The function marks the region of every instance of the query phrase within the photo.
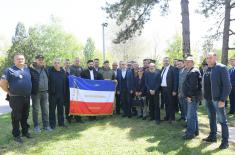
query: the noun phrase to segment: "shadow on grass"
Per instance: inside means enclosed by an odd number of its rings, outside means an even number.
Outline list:
[[[8,114],[0,117],[0,135],[5,134],[3,137],[3,141],[0,140],[0,148],[0,154],[11,152],[16,152],[24,154],[33,146],[38,146],[30,153],[41,153],[45,149],[45,145],[49,146],[54,143],[56,143],[62,139],[67,141],[72,140],[75,138],[77,139],[81,136],[81,132],[82,132],[90,128],[99,126],[99,130],[105,130],[108,124],[114,127],[117,127],[121,129],[129,129],[128,136],[130,140],[134,141],[139,138],[146,138],[146,140],[151,146],[145,147],[146,152],[152,153],[157,151],[162,153],[167,154],[171,152],[177,152],[176,155],[189,154],[202,154],[202,150],[208,147],[208,145],[202,142],[196,147],[190,147],[187,141],[182,140],[182,136],[184,133],[185,127],[184,129],[185,124],[182,122],[176,122],[171,124],[164,122],[157,126],[154,122],[145,121],[135,118],[123,118],[120,116],[109,116],[101,117],[96,121],[91,121],[85,120],[85,124],[74,123],[70,124],[68,129],[61,128],[57,127],[53,132],[48,133],[44,132],[39,135],[33,134],[34,138],[29,140],[24,139],[25,143],[22,145],[16,145],[12,140],[10,132],[11,130],[10,119],[10,115]],[[200,132],[206,135],[208,134],[208,126],[204,122],[199,124]],[[206,154],[211,154],[220,151],[217,149],[206,151]],[[199,114],[204,116],[204,109],[200,108]],[[30,117],[29,120],[33,120]],[[32,124],[32,121],[29,122]]]

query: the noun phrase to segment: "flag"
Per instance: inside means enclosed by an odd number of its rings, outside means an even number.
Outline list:
[[[70,114],[73,115],[93,116],[96,115],[112,115],[113,113],[113,108],[115,92],[115,84],[113,81],[109,80],[91,80],[85,79],[78,77],[73,76],[69,76],[70,97]]]

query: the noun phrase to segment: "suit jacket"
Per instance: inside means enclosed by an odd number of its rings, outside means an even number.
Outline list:
[[[128,92],[133,91],[134,91],[134,81],[133,72],[131,70],[127,69],[126,74],[127,86],[127,90]],[[117,91],[118,91],[122,90],[121,85],[122,87],[121,81],[122,83],[122,71],[119,69],[117,72],[117,82],[118,80]]]
[[[172,91],[177,92],[178,88],[177,86],[178,84],[178,76],[177,78],[178,74],[175,68],[176,67],[170,66],[168,71],[166,79],[167,83],[167,87],[169,91],[174,92]],[[164,69],[165,68],[162,68],[161,73],[162,75],[162,73]],[[162,81],[162,76],[161,79]]]
[[[235,87],[235,69],[231,68],[232,69],[229,69],[230,76],[230,80],[232,87]]]
[[[82,71],[81,74],[81,78],[87,79],[91,79],[90,74],[90,73],[89,69],[86,69]],[[94,80],[103,80],[103,78],[102,74],[101,74],[94,69],[93,70],[94,76]]]

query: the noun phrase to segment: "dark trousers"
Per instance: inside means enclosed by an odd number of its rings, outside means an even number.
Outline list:
[[[150,119],[157,121],[160,121],[160,111],[159,98],[159,94],[154,94],[156,95],[149,95],[149,107],[150,115]]]
[[[10,101],[9,99],[10,106],[12,110],[11,114],[12,124],[13,130],[12,128],[12,133],[14,137],[16,137],[20,136],[20,124],[22,129],[22,134],[24,134],[28,133],[28,127],[27,120],[29,115],[30,103],[30,96],[10,96]]]
[[[121,91],[120,95],[122,107],[124,114],[124,115],[129,116],[131,116],[131,99],[132,95],[128,92],[124,90],[122,91]]]
[[[49,122],[51,127],[54,128],[55,128],[56,124],[56,108],[57,110],[57,114],[58,122],[59,126],[64,125],[64,100],[62,96],[56,96],[52,95],[51,97],[50,95],[49,106]]]
[[[214,138],[216,138],[217,134],[217,129],[216,114],[216,110],[214,105],[212,101],[208,100],[205,100],[205,105],[208,115],[210,128],[210,132],[209,137]]]
[[[235,114],[235,87],[233,86],[229,97],[230,101],[230,111],[228,112]]]
[[[120,100],[120,95],[119,94],[115,94],[116,103],[116,107],[115,111],[116,109],[116,114],[120,114],[121,105]]]
[[[165,119],[167,120],[171,120],[169,121],[174,120],[175,120],[175,111],[173,105],[173,100],[172,91],[170,91],[167,87],[163,87],[162,90],[163,100],[165,107],[166,114]]]
[[[173,96],[173,109],[174,107],[175,112],[179,112],[179,105],[178,94],[175,96]]]

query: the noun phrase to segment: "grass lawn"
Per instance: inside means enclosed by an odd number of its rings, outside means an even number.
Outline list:
[[[207,136],[209,129],[207,116],[202,105],[199,110],[200,134],[196,139],[189,141],[182,140],[182,136],[184,132],[183,122],[176,122],[173,124],[169,124],[164,122],[157,126],[154,122],[145,121],[135,118],[128,119],[117,116],[102,117],[97,121],[87,121],[83,124],[72,123],[68,129],[57,128],[52,133],[43,132],[39,135],[34,134],[31,127],[31,132],[35,138],[29,140],[24,138],[24,144],[21,145],[17,144],[12,140],[11,131],[10,114],[0,115],[0,154],[38,154],[59,155],[61,154],[76,155],[143,155],[148,154],[155,155],[159,154],[190,155],[209,154],[226,155],[235,155],[235,144],[230,142],[230,148],[226,150],[221,151],[217,149],[220,144],[220,139],[217,143],[209,144],[202,142],[202,138]],[[234,116],[229,118],[229,121],[235,125],[235,119]],[[30,116],[30,123],[32,127],[32,120]]]

